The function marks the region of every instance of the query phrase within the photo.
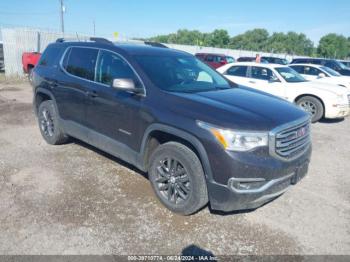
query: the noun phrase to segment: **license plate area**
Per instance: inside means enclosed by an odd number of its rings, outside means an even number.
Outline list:
[[[309,162],[307,162],[297,168],[295,171],[295,174],[292,176],[291,180],[291,184],[295,185],[296,184],[307,174],[308,170]]]

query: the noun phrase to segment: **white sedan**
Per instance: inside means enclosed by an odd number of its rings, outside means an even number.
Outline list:
[[[292,65],[288,65],[300,74],[306,79],[311,81],[315,81],[324,83],[335,84],[341,86],[347,87],[350,91],[350,76],[345,76],[341,75],[337,72],[330,68],[326,67],[322,65],[308,64],[290,64]]]
[[[347,88],[336,85],[308,81],[290,67],[274,64],[265,64],[248,62],[244,63],[233,63],[225,65],[216,70],[230,80],[238,84],[252,88],[280,97],[298,105],[311,114],[312,114],[312,122],[316,122],[323,117],[328,118],[342,118],[350,114],[350,93]]]

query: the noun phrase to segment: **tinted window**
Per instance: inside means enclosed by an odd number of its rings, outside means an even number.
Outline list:
[[[215,56],[215,62],[219,63],[223,61],[224,61],[224,57],[219,56]]]
[[[230,83],[221,75],[219,73],[197,59],[191,56],[176,56],[171,54],[169,55],[163,55],[159,56],[153,55],[152,56],[146,55],[135,56],[138,63],[149,78],[155,85],[161,89],[173,92],[200,92],[218,90],[231,88]]]
[[[97,49],[72,47],[69,52],[67,52],[66,56],[63,62],[63,65],[67,72],[73,75],[90,80],[94,80],[95,67],[98,51]]]
[[[297,72],[301,74],[304,74],[304,66],[289,66]]]
[[[98,60],[97,64],[96,81],[104,84],[111,85],[114,78],[124,78],[133,79],[136,85],[140,83],[139,82],[136,76],[131,68],[122,58],[115,54],[110,52],[105,51],[101,51]]]
[[[252,67],[251,74],[252,78],[263,80],[268,80],[272,79],[273,73],[270,69],[262,67]]]
[[[57,63],[58,63],[58,59],[60,54],[60,48],[56,46],[48,46],[45,50],[40,59],[39,65],[44,66],[52,66]]]
[[[237,76],[246,77],[247,69],[249,67],[245,66],[234,66],[230,68],[229,68],[226,73],[228,75]]]
[[[209,62],[213,62],[214,60],[214,56],[210,55],[209,55],[204,59]]]
[[[304,74],[309,75],[317,76],[321,73],[322,73],[321,71],[316,68],[308,66],[305,66],[304,70]]]

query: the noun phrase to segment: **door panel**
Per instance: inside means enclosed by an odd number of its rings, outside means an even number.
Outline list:
[[[128,145],[132,143],[133,137],[137,131],[138,118],[140,117],[138,113],[142,104],[143,97],[129,92],[117,90],[111,86],[113,79],[118,78],[124,78],[133,79],[137,87],[141,84],[131,68],[119,55],[108,51],[101,50],[99,54],[96,69],[96,75],[95,82],[89,91],[87,113],[87,119],[88,127],[103,135],[121,142]]]
[[[60,76],[55,79],[59,79],[54,85],[53,91],[55,96],[61,119],[73,121],[77,123],[85,125],[86,123],[85,119],[86,109],[86,95],[90,85],[93,83],[94,72],[98,51],[97,49],[78,47],[72,47],[67,50],[62,63],[62,67],[64,67],[57,71]]]

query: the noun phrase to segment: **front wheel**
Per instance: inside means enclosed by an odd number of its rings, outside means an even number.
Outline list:
[[[194,213],[208,203],[208,196],[205,177],[201,163],[196,154],[190,149],[184,145],[176,142],[169,142],[159,146],[152,155],[150,159],[149,178],[152,186],[158,198],[167,208],[176,213],[187,215]]]
[[[320,120],[323,116],[324,112],[324,108],[322,102],[317,98],[310,96],[304,96],[297,101],[297,105],[299,106],[305,111],[311,114],[312,117],[311,118],[312,123],[314,123]]]

